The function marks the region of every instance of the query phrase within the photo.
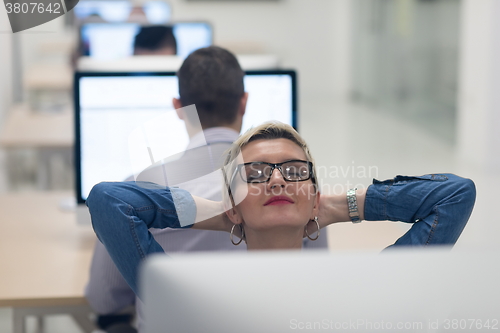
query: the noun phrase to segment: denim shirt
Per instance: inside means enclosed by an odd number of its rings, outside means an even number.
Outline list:
[[[157,186],[139,186],[134,182],[111,182],[97,184],[92,190],[86,202],[91,214],[93,227],[99,239],[103,243],[117,267],[134,292],[138,294],[137,274],[141,262],[147,255],[163,251],[162,247],[157,243],[148,228],[180,228],[191,227],[195,220],[196,212],[196,205],[189,192],[180,189]],[[469,218],[473,208],[476,194],[474,183],[469,179],[462,178],[452,174],[434,174],[416,177],[398,176],[393,179],[382,181],[374,180],[367,190],[365,202],[365,220],[380,221],[386,220],[413,223],[409,231],[397,240],[393,246],[452,245],[457,241]]]

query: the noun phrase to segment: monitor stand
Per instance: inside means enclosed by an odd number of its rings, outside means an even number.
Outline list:
[[[88,207],[84,204],[78,203],[76,209],[77,224],[82,225],[90,225],[91,223],[91,219]]]

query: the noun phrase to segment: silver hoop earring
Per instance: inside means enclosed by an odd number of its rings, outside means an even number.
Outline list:
[[[309,220],[315,222],[317,226],[317,233],[315,238],[311,238],[307,230],[307,226],[306,224],[305,230],[306,236],[312,241],[314,241],[318,239],[320,235],[320,228],[318,220],[318,219],[317,215],[313,220]]]
[[[236,224],[234,224],[231,229],[230,235],[230,239],[233,245],[237,246],[238,245],[244,240],[245,236],[244,230],[242,225],[240,224],[239,224],[241,235],[241,237],[239,241],[237,242],[235,242],[233,236],[234,238],[234,230],[236,226]]]

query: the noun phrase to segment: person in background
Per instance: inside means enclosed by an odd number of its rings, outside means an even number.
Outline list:
[[[173,33],[173,28],[170,26],[143,26],[135,37],[134,42],[134,55],[177,55],[177,45],[175,37]]]
[[[179,99],[173,99],[173,106],[178,112],[179,117],[184,120],[191,141],[185,151],[190,151],[206,143],[219,146],[224,143],[228,147],[238,138],[246,108],[248,93],[245,92],[243,83],[244,73],[234,55],[221,47],[212,46],[195,51],[186,58],[177,74],[179,82]],[[90,278],[85,293],[90,305],[98,315],[97,326],[110,332],[133,332],[130,323],[132,316],[119,313],[124,309],[129,308],[136,303],[136,296],[117,269],[102,243],[97,242],[91,265]],[[188,229],[168,229],[152,229],[153,236],[167,254],[179,252],[204,251],[246,251],[245,243],[234,247],[226,232]],[[200,185],[190,188],[190,193],[212,200],[222,200],[221,190],[216,187]],[[203,132],[197,132],[193,130],[191,115],[183,112],[182,108],[194,104],[196,107]],[[322,233],[316,241],[304,240],[304,248],[328,249],[326,233]],[[225,149],[221,149],[219,156],[213,156],[214,160],[220,159]],[[199,165],[206,165],[205,161],[200,161]],[[140,309],[138,309],[139,316],[138,320],[140,325]]]

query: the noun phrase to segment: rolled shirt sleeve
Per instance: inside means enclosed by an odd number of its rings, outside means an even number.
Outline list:
[[[92,225],[97,236],[106,248],[118,269],[134,292],[138,294],[137,276],[140,263],[146,256],[152,253],[165,252],[149,232],[148,228],[178,228],[191,227],[194,222],[196,214],[196,208],[194,200],[187,191],[177,188],[170,188],[149,184],[145,185],[132,182],[104,182],[94,186],[86,202],[91,215]]]
[[[472,180],[464,178],[451,174],[430,174],[422,176],[398,176],[393,179],[382,181],[374,180],[367,190],[365,204],[365,219],[371,221],[379,221],[386,220],[413,223],[412,227],[407,233],[397,240],[394,246],[451,245],[455,243],[463,230],[471,214],[475,201],[476,193],[475,186]]]
[[[189,192],[183,190],[176,187],[171,187],[170,191],[178,218],[180,227],[192,226],[195,222],[196,215],[197,211],[194,199],[192,197]]]

